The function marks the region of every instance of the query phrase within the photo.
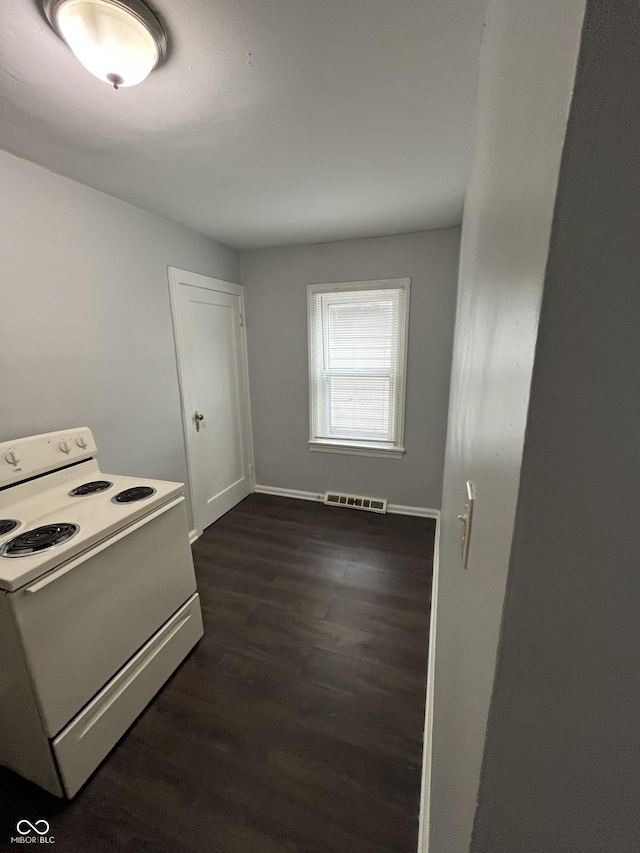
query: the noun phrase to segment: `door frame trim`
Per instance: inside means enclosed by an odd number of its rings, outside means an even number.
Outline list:
[[[190,413],[186,405],[186,392],[183,380],[183,371],[186,367],[186,332],[179,305],[179,294],[181,285],[200,287],[207,290],[227,293],[239,296],[242,321],[240,328],[241,345],[244,363],[243,367],[247,418],[247,436],[249,460],[249,476],[251,491],[255,489],[255,467],[248,366],[248,356],[246,330],[246,317],[243,286],[235,283],[169,265],[168,272],[170,304],[176,354],[176,367],[178,379],[185,451],[187,466],[187,486],[189,493],[193,527],[190,536],[194,542],[203,532],[197,525],[193,485],[193,474],[194,463],[189,441]]]
[[[439,511],[436,526],[434,549],[430,621],[428,647],[428,664],[425,707],[425,722],[423,740],[423,747],[419,815],[418,844],[417,853],[429,853],[430,843],[430,827],[432,784],[433,740],[435,692],[435,678],[437,626],[437,617],[439,586],[440,556],[442,517]]]

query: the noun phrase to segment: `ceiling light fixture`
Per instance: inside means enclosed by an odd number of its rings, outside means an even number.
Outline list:
[[[161,23],[152,11],[139,0],[43,0],[43,9],[48,20],[55,31],[66,43],[84,67],[92,74],[115,88],[133,86],[141,83],[164,58],[167,50],[167,37]]]

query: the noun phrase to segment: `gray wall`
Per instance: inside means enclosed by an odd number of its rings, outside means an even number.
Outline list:
[[[638,741],[640,695],[640,526],[638,522],[638,474],[640,470],[640,168],[640,8],[635,0],[619,0],[614,4],[589,2],[561,174],[536,357],[500,655],[492,707],[473,850],[485,853],[596,853],[639,850],[640,763]]]
[[[104,471],[185,481],[186,465],[166,266],[172,265],[234,281],[239,281],[239,255],[229,248],[0,150],[0,240],[2,312],[0,340],[0,441],[83,424],[94,430]]]
[[[432,770],[430,853],[467,853],[476,801],[514,521],[534,351],[557,181],[577,56],[584,0],[493,0],[489,4],[479,79],[475,159],[463,219],[459,289],[444,483],[435,658],[435,701]],[[466,479],[476,483],[477,498],[468,569],[462,569],[459,546],[460,524],[456,517],[464,508]]]
[[[389,237],[242,252],[242,271],[246,304],[250,383],[257,480],[258,484],[320,493],[331,489],[387,498],[393,503],[434,508],[440,506],[460,230],[456,228]],[[309,425],[306,294],[307,284],[406,277],[412,277],[411,295],[405,440],[406,454],[401,460],[310,452],[307,447]]]

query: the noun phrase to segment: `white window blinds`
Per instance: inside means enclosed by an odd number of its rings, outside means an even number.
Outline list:
[[[408,279],[356,284],[310,286],[309,291],[311,421],[311,441],[371,444],[394,448],[401,447],[404,416],[404,395],[406,364],[406,335],[408,312]]]

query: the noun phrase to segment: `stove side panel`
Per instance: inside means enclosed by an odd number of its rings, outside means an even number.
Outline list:
[[[56,769],[49,742],[44,732],[19,643],[17,639],[7,603],[6,594],[0,594],[0,647],[2,655],[0,669],[0,764],[14,771],[55,795],[62,798],[63,791]]]

